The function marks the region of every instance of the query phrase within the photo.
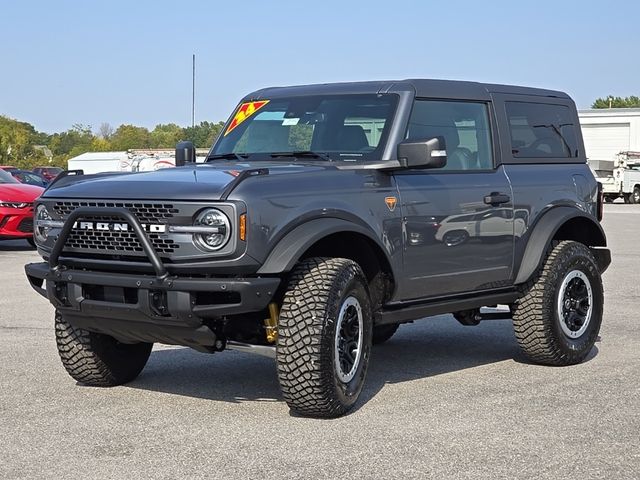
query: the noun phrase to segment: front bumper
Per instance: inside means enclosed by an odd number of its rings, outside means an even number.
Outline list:
[[[0,239],[3,238],[7,239],[14,238],[18,239],[23,238],[31,238],[33,234],[33,208],[31,207],[22,209],[0,208]]]
[[[265,310],[280,284],[280,277],[235,277],[227,278],[205,276],[199,277],[171,275],[156,252],[138,220],[129,210],[121,208],[99,208],[81,207],[69,214],[50,254],[48,263],[27,264],[25,269],[29,282],[36,291],[49,299],[59,313],[73,325],[110,336],[125,342],[158,342],[191,346],[195,348],[217,346],[215,333],[209,328],[210,320]],[[99,271],[65,267],[58,262],[75,221],[90,216],[118,216],[130,224],[156,275]]]
[[[152,275],[125,274],[66,269],[62,270],[51,269],[46,262],[29,264],[25,266],[26,275],[32,287],[51,302],[58,311],[73,324],[90,330],[108,334],[125,341],[154,341],[192,346],[197,345],[212,345],[216,338],[205,325],[206,320],[265,310],[272,299],[280,283],[280,279],[275,277],[231,278],[194,278],[170,276],[161,279]]]

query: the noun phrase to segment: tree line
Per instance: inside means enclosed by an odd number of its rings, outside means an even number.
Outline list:
[[[86,152],[115,151],[123,151],[131,149],[174,148],[179,141],[191,140],[197,148],[205,148],[211,146],[221,131],[225,123],[204,121],[192,127],[182,127],[173,123],[156,125],[152,131],[146,128],[128,124],[121,125],[115,129],[107,123],[101,124],[95,133],[90,125],[76,124],[66,131],[50,134],[37,131],[31,124],[0,115],[0,164],[27,169],[42,165],[58,166],[66,168],[68,159]]]
[[[618,108],[640,108],[640,99],[638,96],[634,96],[622,97],[609,95],[609,96],[596,99],[593,103],[591,107],[595,109]]]

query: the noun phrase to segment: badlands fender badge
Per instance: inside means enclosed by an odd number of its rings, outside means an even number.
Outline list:
[[[269,100],[265,100],[261,101],[247,102],[240,105],[235,115],[224,134],[226,136],[239,125],[268,103],[269,103]]]
[[[385,197],[385,202],[390,212],[394,212],[397,203],[397,199],[394,195],[389,197]]]

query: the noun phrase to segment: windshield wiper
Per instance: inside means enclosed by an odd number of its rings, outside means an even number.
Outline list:
[[[272,158],[282,157],[286,157],[295,158],[295,157],[302,158],[314,158],[321,159],[327,161],[333,162],[334,161],[331,157],[326,154],[312,151],[308,150],[299,150],[301,151],[281,152],[274,152],[270,154]]]
[[[221,154],[215,154],[211,155],[206,158],[205,162],[208,162],[212,160],[224,159],[233,160],[237,160],[242,161],[248,158],[248,154],[230,153],[225,153]]]

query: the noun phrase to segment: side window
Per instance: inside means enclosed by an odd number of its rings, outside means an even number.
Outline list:
[[[407,139],[427,139],[438,137],[444,141],[447,154],[447,163],[443,170],[481,170],[493,168],[493,162],[487,104],[482,103],[451,101],[415,100],[407,132]]]
[[[506,111],[509,123],[512,153],[514,158],[570,158],[578,156],[576,132],[576,127],[573,122],[569,107],[561,105],[541,104],[526,102],[506,102]]]

